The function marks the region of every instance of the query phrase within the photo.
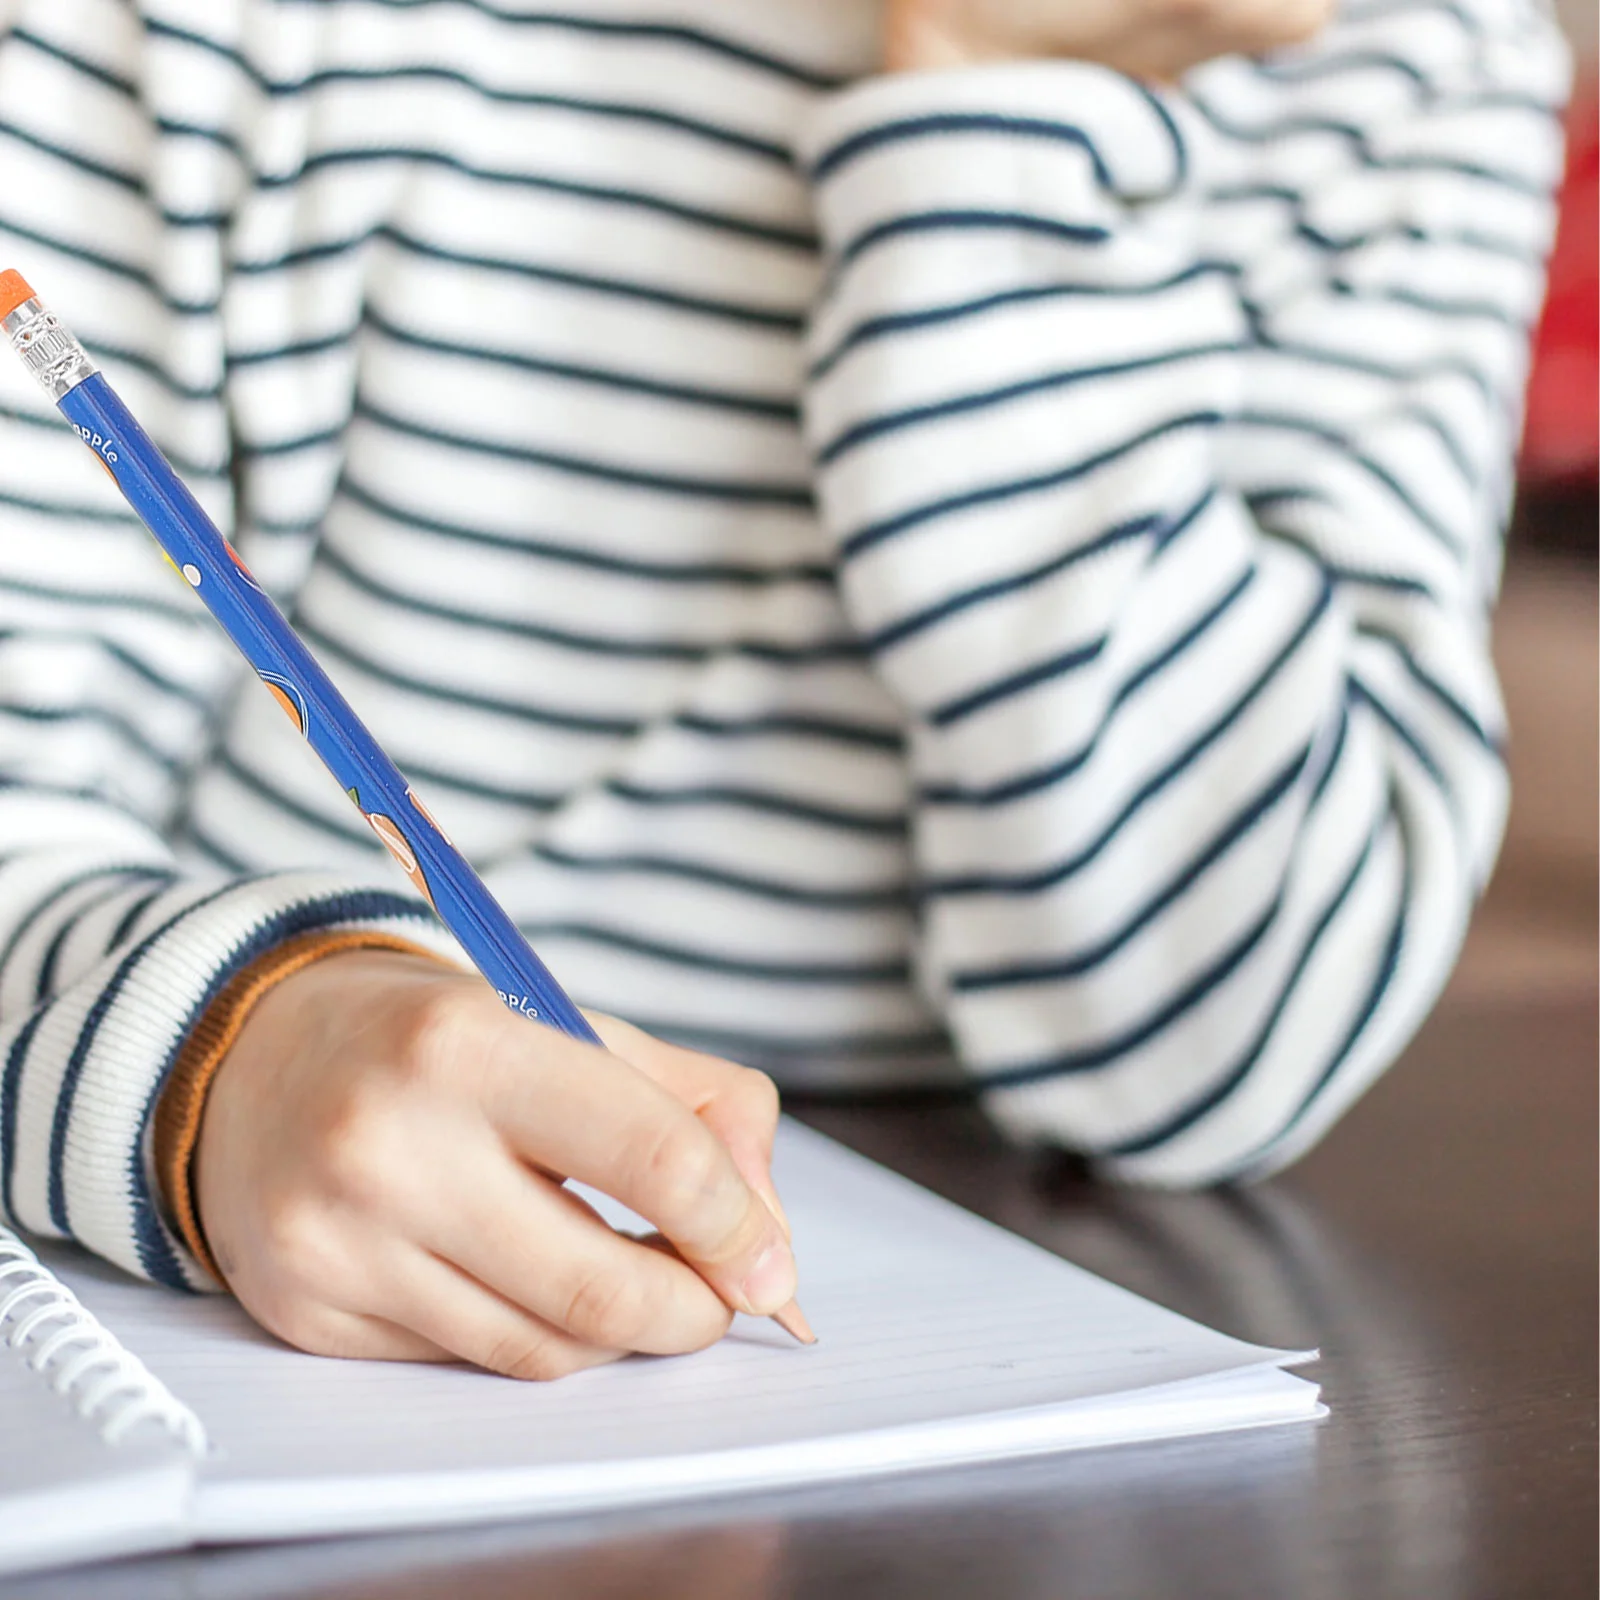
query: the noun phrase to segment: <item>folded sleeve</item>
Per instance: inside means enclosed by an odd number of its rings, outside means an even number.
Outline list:
[[[1439,993],[1496,850],[1507,796],[1489,631],[1529,333],[1551,230],[1566,57],[1543,11],[1509,3],[1348,9],[1314,48],[1263,63],[1221,62],[1161,95],[1089,64],[1033,64],[872,80],[832,97],[805,130],[829,270],[813,319],[805,424],[846,607],[911,725],[922,979],[996,1118],[1020,1136],[1075,1148],[1124,1178],[1179,1185],[1268,1172],[1304,1150],[1395,1056]]]
[[[232,977],[277,943],[320,928],[370,928],[432,939],[426,909],[388,882],[309,873],[200,878],[181,870],[168,843],[188,768],[204,751],[219,708],[231,693],[253,693],[228,645],[9,351],[0,351],[0,1213],[41,1236],[73,1238],[131,1271],[184,1288],[211,1284],[160,1204],[150,1153],[152,1107],[190,1029]],[[236,530],[232,450],[224,389],[223,266],[229,222],[241,182],[250,101],[237,84],[240,5],[192,6],[194,31],[182,26],[184,7],[144,8],[111,0],[15,0],[0,19],[0,260],[21,270],[87,344],[225,532]]]

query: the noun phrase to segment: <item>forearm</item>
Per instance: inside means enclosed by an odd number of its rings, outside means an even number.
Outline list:
[[[847,606],[911,719],[921,805],[915,840],[926,885],[924,974],[997,1112],[1020,1130],[1112,1158],[1130,1175],[1187,1182],[1286,1160],[1390,1059],[1441,985],[1497,840],[1505,794],[1484,618],[1524,330],[1473,328],[1448,311],[1401,318],[1428,358],[1407,364],[1377,336],[1389,294],[1323,290],[1295,237],[1239,208],[1232,261],[1215,231],[1216,192],[1267,157],[1231,148],[1180,98],[1161,106],[1125,80],[1087,67],[1039,67],[877,84],[833,106],[813,145],[834,276],[818,318],[808,421]],[[1437,87],[1441,108],[1384,117],[1370,135],[1478,141],[1456,164],[1493,160],[1476,66]],[[1514,240],[1513,269],[1492,280],[1513,312],[1536,286],[1546,203],[1494,207],[1490,179],[1477,212]],[[1385,196],[1354,143],[1307,169],[1331,192]],[[1294,360],[1272,344],[1273,323],[1320,329],[1326,349]],[[1426,209],[1440,186],[1415,179],[1393,200]],[[1257,142],[1291,173],[1307,144]],[[1343,262],[1358,282],[1374,255],[1357,248]],[[1456,469],[1463,438],[1489,471]]]

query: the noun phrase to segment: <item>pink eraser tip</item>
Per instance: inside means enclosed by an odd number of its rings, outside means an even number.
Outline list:
[[[10,315],[18,306],[35,297],[33,290],[21,274],[11,268],[0,273],[0,321]]]

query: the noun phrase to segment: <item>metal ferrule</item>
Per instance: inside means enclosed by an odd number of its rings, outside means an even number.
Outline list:
[[[75,387],[98,370],[78,342],[37,299],[28,299],[2,320],[0,326],[27,367],[39,381],[54,402],[58,402]]]

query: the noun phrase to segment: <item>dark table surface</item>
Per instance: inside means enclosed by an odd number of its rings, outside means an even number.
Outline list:
[[[968,1206],[1122,1284],[1226,1331],[1273,1345],[1321,1347],[1320,1377],[1332,1415],[1320,1424],[1104,1450],[1008,1466],[582,1522],[188,1555],[32,1580],[15,1591],[29,1598],[262,1600],[293,1594],[357,1600],[546,1595],[595,1600],[719,1600],[1082,1597],[1110,1600],[1147,1596],[1547,1600],[1596,1595],[1596,997],[1445,1004],[1405,1058],[1320,1147],[1288,1174],[1244,1191],[1179,1196],[1105,1190],[1065,1166],[1010,1151],[969,1111],[953,1107],[806,1112],[807,1120]]]

